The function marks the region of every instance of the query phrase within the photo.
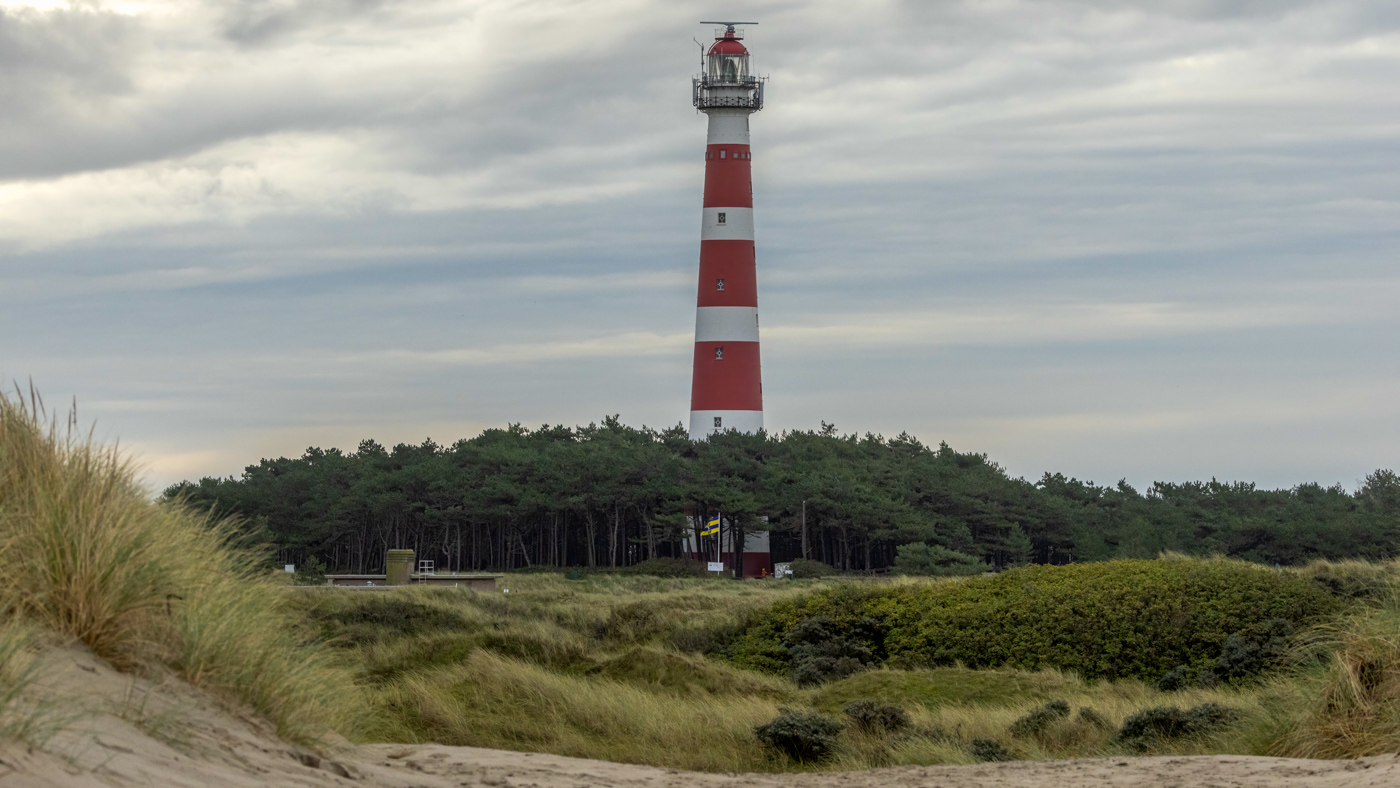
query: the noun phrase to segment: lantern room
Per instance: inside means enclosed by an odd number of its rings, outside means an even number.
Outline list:
[[[734,25],[728,25],[722,35],[717,35],[715,42],[707,52],[706,75],[708,81],[718,83],[740,84],[746,81],[750,74],[750,59],[748,51],[741,42],[742,34],[736,32]]]
[[[764,79],[754,75],[748,50],[741,41],[743,33],[736,30],[736,25],[757,23],[725,22],[702,22],[702,24],[715,24],[724,26],[716,30],[714,43],[707,49],[703,49],[702,72],[693,79],[692,90],[693,102],[697,109],[706,112],[713,110],[751,112],[760,110],[763,105]]]

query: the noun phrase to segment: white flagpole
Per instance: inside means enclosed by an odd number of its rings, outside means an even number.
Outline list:
[[[723,528],[723,523],[722,512],[717,512],[717,525],[715,537],[716,543],[716,561],[722,563],[722,550]]]

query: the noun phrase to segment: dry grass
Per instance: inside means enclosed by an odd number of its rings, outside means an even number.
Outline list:
[[[18,740],[34,746],[41,746],[78,716],[54,700],[35,700],[27,691],[34,682],[41,666],[33,651],[33,646],[39,634],[31,627],[11,619],[0,623],[0,740]]]
[[[775,700],[745,695],[680,694],[643,688],[630,683],[597,676],[572,676],[479,650],[458,664],[409,677],[386,691],[385,703],[393,710],[398,729],[382,731],[387,739],[399,741],[432,741],[449,744],[550,752],[563,755],[709,771],[770,771],[781,767],[753,739],[752,728],[778,714]]]
[[[114,448],[100,447],[72,432],[44,422],[42,403],[33,395],[27,400],[0,396],[0,603],[4,615],[80,641],[116,667],[134,672],[164,664],[189,682],[246,703],[275,722],[282,735],[309,742],[330,727],[353,733],[363,710],[349,672],[333,665],[326,652],[295,642],[287,614],[278,609],[279,589],[249,557],[227,546],[233,523],[214,521],[179,504],[155,504],[135,480],[133,465]]]
[[[1318,665],[1304,666],[1290,686],[1302,707],[1294,723],[1272,750],[1277,754],[1317,758],[1362,757],[1400,751],[1400,600],[1393,596],[1386,603],[1349,616],[1317,633],[1310,650]]]

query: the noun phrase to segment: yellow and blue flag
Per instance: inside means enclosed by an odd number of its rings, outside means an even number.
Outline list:
[[[708,521],[701,533],[702,536],[712,535],[718,533],[720,528],[720,518],[717,516]]]

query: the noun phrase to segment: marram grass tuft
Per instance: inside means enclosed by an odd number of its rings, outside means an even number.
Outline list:
[[[193,511],[180,503],[155,503],[136,481],[134,465],[114,448],[95,445],[89,436],[75,435],[71,416],[66,430],[47,422],[40,398],[0,396],[0,609],[6,620],[23,621],[78,640],[115,666],[133,672],[164,664],[191,683],[247,704],[276,723],[282,736],[310,742],[332,728],[353,736],[364,704],[348,672],[334,666],[326,650],[296,642],[276,584],[249,555],[228,546],[234,524]]]

